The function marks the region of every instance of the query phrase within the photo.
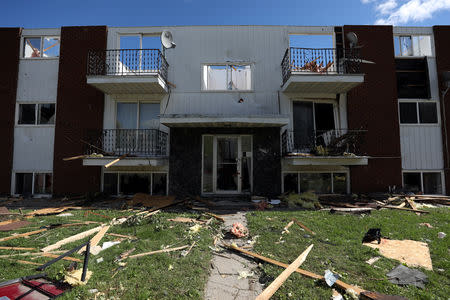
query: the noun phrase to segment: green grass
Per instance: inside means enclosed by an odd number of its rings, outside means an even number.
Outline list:
[[[93,299],[94,295],[87,291],[94,288],[103,293],[106,299],[113,297],[123,299],[201,299],[208,275],[211,253],[208,246],[212,244],[212,238],[219,227],[215,219],[210,227],[203,226],[199,233],[189,235],[189,228],[192,224],[170,222],[166,220],[176,216],[199,217],[195,214],[158,213],[137,226],[117,225],[110,228],[108,232],[135,236],[139,239],[135,241],[125,240],[117,245],[102,251],[96,256],[91,255],[88,268],[93,274],[86,286],[76,287],[58,299]],[[97,226],[100,224],[54,229],[25,238],[21,238],[0,242],[0,246],[33,247],[38,249],[54,243],[62,239]],[[41,226],[57,223],[67,223],[74,220],[104,222],[109,220],[102,217],[90,214],[84,217],[84,211],[69,211],[75,216],[69,217],[46,216],[29,219],[32,224],[13,233],[20,233],[36,230]],[[191,245],[195,240],[197,244],[186,257],[181,256],[181,251],[159,254],[126,260],[127,264],[125,268],[119,271],[113,279],[112,277],[119,266],[114,260],[118,255],[132,248],[137,248],[132,254],[136,254],[161,249],[165,247],[177,247],[185,245]],[[20,264],[0,257],[0,282],[20,277],[40,273],[34,269],[38,266]],[[45,270],[49,277],[56,279],[70,262],[61,260]],[[96,210],[97,213],[113,217],[126,216],[132,213],[110,210]],[[13,258],[42,263],[48,262],[51,258],[27,256],[17,256]],[[84,239],[64,246],[60,249],[70,250],[88,239]],[[106,235],[98,245],[118,238]],[[20,251],[0,250],[0,255],[26,252]],[[11,235],[13,231],[8,232],[0,232],[0,237],[5,237]],[[97,264],[96,259],[101,257],[105,260]],[[81,255],[74,254],[73,257],[84,259]],[[78,268],[82,268],[82,263],[78,263]],[[170,265],[174,266],[172,270],[168,270]]]
[[[437,236],[440,231],[450,234],[450,212],[447,208],[431,209],[429,214],[418,216],[414,213],[392,210],[373,211],[371,215],[362,216],[354,215],[333,215],[325,211],[275,212],[253,212],[247,214],[248,226],[252,236],[259,235],[254,251],[262,255],[290,264],[309,245],[313,243],[314,247],[301,268],[323,275],[325,270],[329,269],[340,274],[343,281],[347,283],[357,285],[367,290],[392,295],[399,295],[412,299],[448,299],[450,292],[450,274],[449,237],[440,240]],[[370,258],[380,255],[377,250],[361,245],[362,238],[369,228],[381,228],[381,235],[392,239],[407,239],[427,242],[430,250],[434,271],[420,270],[428,276],[429,282],[423,290],[412,286],[398,286],[389,282],[385,274],[397,266],[400,262],[383,257],[371,266],[364,262]],[[299,274],[294,273],[289,278],[275,294],[273,299],[330,299],[332,290],[326,284],[309,279]],[[283,235],[284,243],[275,244],[279,240],[284,227],[290,221],[293,216],[312,230],[316,232],[317,236],[305,237],[308,232],[303,231],[295,224],[289,229],[290,233]],[[275,278],[283,271],[280,267],[265,263],[260,265],[262,273]],[[434,229],[418,225],[423,222],[431,223]]]

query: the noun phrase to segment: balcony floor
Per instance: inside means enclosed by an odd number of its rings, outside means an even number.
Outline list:
[[[285,162],[290,165],[297,166],[340,166],[361,165],[367,165],[369,157],[367,156],[291,156],[287,155],[289,156],[284,157]]]
[[[285,93],[306,94],[336,94],[348,92],[348,91],[364,82],[364,74],[323,74],[304,72],[292,72],[290,77],[284,84],[281,91]]]
[[[164,95],[169,91],[166,83],[157,72],[153,74],[139,75],[111,75],[87,76],[87,83],[97,88],[106,94],[159,94]]]
[[[168,157],[128,157],[122,159],[113,165],[116,167],[121,167],[154,166],[163,166],[168,165]],[[109,163],[118,158],[117,156],[115,157],[92,157],[83,159],[83,166],[103,166]]]

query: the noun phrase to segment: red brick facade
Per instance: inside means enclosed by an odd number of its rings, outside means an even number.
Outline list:
[[[0,57],[3,58],[0,70],[0,99],[1,103],[0,116],[0,135],[2,138],[2,145],[0,148],[0,194],[10,194],[11,186],[11,177],[13,157],[14,137],[15,111],[18,76],[19,65],[20,47],[21,28],[0,28],[0,38],[2,45],[0,48]]]
[[[387,191],[389,186],[395,186],[399,187],[402,185],[400,137],[399,126],[396,79],[393,40],[393,33],[392,26],[344,26],[344,34],[355,31],[359,40],[358,44],[361,48],[361,58],[376,63],[372,64],[365,63],[361,65],[365,78],[364,83],[349,92],[347,97],[348,127],[352,129],[368,129],[365,140],[365,151],[370,157],[368,166],[357,166],[351,167],[351,188],[353,192],[374,192]]]
[[[101,167],[84,167],[81,160],[63,161],[63,157],[82,155],[84,147],[82,140],[87,130],[92,129],[103,129],[104,94],[86,83],[86,70],[88,51],[92,49],[106,49],[107,35],[107,26],[88,26],[86,27],[62,27],[59,69],[54,151],[54,186],[53,191],[56,195],[80,193],[100,191],[101,179]]]

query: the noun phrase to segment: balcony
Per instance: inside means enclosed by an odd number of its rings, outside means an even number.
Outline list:
[[[367,131],[361,130],[337,129],[338,130],[315,131],[310,135],[296,134],[295,132],[286,130],[282,133],[282,154],[288,164],[295,165],[367,165],[368,159],[363,150],[364,141],[365,135]]]
[[[168,148],[167,150],[168,140],[168,133],[155,129],[105,129],[103,130],[92,130],[87,133],[84,141],[85,147],[84,154],[88,156],[83,162],[84,165],[97,166],[102,166],[118,157],[124,157],[114,166],[155,166],[167,164]]]
[[[88,55],[87,76],[87,83],[95,87],[105,93],[110,95],[125,94],[164,94],[168,92],[167,83],[168,69],[169,65],[160,50],[156,49],[121,49],[119,50],[112,50],[90,51]]]
[[[361,60],[359,54],[359,49],[354,48],[348,49],[318,48],[294,48],[292,47],[287,49],[281,63],[283,84],[281,90],[285,93],[305,94],[310,95],[312,94],[323,95],[329,94],[330,96],[347,92],[360,84],[364,81],[364,76],[360,70]]]

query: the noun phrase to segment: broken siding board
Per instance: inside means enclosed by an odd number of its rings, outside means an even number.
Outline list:
[[[20,247],[8,247],[0,246],[0,250],[26,250],[24,251],[31,250],[36,250],[36,248]]]
[[[0,239],[0,242],[9,240],[18,238],[25,237],[36,234],[46,231],[48,230],[46,229],[42,229],[34,231],[18,234],[3,238]]]
[[[104,227],[91,239],[90,246],[92,248],[94,248],[100,241],[109,229],[111,227],[108,225]],[[80,254],[85,251],[86,251],[86,246],[83,247],[76,253]]]
[[[144,256],[156,254],[161,253],[165,253],[180,250],[184,249],[189,247],[189,245],[187,245],[183,246],[174,248],[171,248],[159,250],[143,253],[130,256],[127,258],[136,258]]]
[[[91,235],[101,230],[104,226],[103,225],[77,234],[59,241],[56,243],[48,246],[41,249],[42,252],[48,252],[57,249],[63,245],[82,239]]]

